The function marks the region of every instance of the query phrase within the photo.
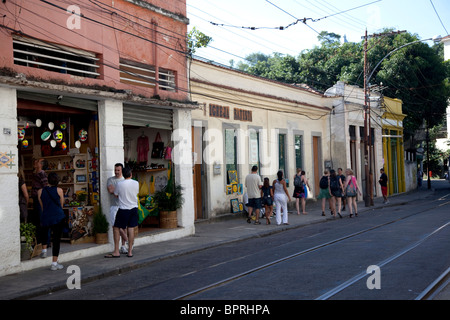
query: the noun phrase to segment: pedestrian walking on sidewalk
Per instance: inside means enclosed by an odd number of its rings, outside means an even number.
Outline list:
[[[51,172],[48,176],[48,185],[38,191],[37,195],[40,206],[41,206],[42,212],[40,220],[42,231],[42,247],[41,258],[46,258],[47,254],[47,247],[50,240],[50,230],[52,234],[52,259],[51,270],[54,271],[63,269],[63,265],[59,264],[58,259],[60,248],[60,243],[63,229],[65,222],[65,215],[63,210],[64,200],[64,194],[61,188],[57,187],[60,180],[59,176],[55,172]]]
[[[272,215],[273,211],[273,199],[274,195],[273,192],[273,188],[270,184],[270,181],[268,177],[264,178],[264,182],[262,187],[261,189],[262,205],[264,205],[265,210],[266,224],[270,224],[271,223],[270,219]]]
[[[318,194],[318,199],[321,199],[322,209],[322,216],[325,216],[325,206],[326,200],[328,200],[330,210],[332,207],[331,198],[332,196],[329,189],[329,172],[328,170],[324,170],[324,175],[321,177],[319,185],[320,189],[319,196]]]
[[[355,211],[355,216],[358,216],[357,204],[356,197],[358,192],[361,196],[362,194],[359,187],[359,186],[355,177],[353,174],[353,170],[349,168],[346,171],[346,181],[344,186],[345,194],[347,198],[348,206],[350,210],[350,214],[349,217],[352,218],[353,214],[353,207]]]
[[[247,203],[248,211],[248,215],[247,222],[251,224],[251,217],[254,210],[255,216],[255,224],[260,224],[259,219],[259,214],[262,207],[261,190],[262,182],[260,177],[257,172],[258,168],[255,164],[252,168],[251,173],[246,176],[245,181],[245,187],[247,188],[248,200],[248,205]]]
[[[342,168],[338,168],[338,176],[340,177],[342,185],[343,185],[344,187],[346,178],[345,176]],[[342,206],[342,211],[345,211],[346,209],[346,197],[344,192],[341,198],[342,199],[342,203],[343,207]]]
[[[388,186],[387,187],[388,178],[384,171],[383,167],[381,170],[380,168],[380,177],[379,181],[381,188],[382,193],[384,201],[383,203],[385,204],[389,203],[387,196]]]
[[[302,208],[302,212],[303,214],[307,214],[306,209],[307,187],[309,188],[308,180],[307,179],[305,173],[306,172],[301,169],[297,169],[297,173],[294,177],[294,190],[293,197],[296,198],[296,205],[297,215],[301,214],[300,213],[299,206],[299,202],[301,201]]]
[[[110,225],[114,225],[116,215],[119,208],[119,199],[114,195],[114,191],[117,184],[125,179],[122,174],[123,169],[123,165],[120,163],[116,163],[114,167],[114,176],[107,179],[107,188],[110,195]],[[127,254],[128,250],[126,247],[126,242],[128,241],[127,232],[125,229],[120,229],[119,231],[121,238],[122,244],[119,251],[123,254]]]
[[[288,215],[287,200],[291,201],[291,198],[287,189],[285,180],[283,177],[283,173],[281,170],[276,173],[278,178],[273,181],[274,196],[274,200],[276,205],[276,217],[277,225],[280,225],[282,221],[284,225],[288,225]],[[283,210],[283,219],[281,216],[281,210]]]
[[[337,176],[335,170],[330,170],[330,181],[329,185],[331,196],[331,208],[333,217],[336,217],[336,203],[337,205],[338,210],[337,212],[340,218],[342,218],[341,211],[341,199],[343,192],[343,186],[340,177]]]
[[[123,170],[123,174],[124,180],[120,182],[116,185],[114,193],[119,198],[119,209],[117,213],[113,227],[114,248],[114,252],[105,256],[105,258],[116,258],[120,257],[119,245],[120,243],[120,229],[127,229],[128,233],[128,243],[129,245],[127,257],[133,257],[132,253],[134,241],[134,228],[138,226],[138,203],[139,183],[132,179],[132,169],[126,166]]]

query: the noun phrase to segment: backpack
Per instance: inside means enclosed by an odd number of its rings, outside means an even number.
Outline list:
[[[336,177],[332,178],[330,178],[330,189],[335,191],[339,189],[339,185],[338,178]]]
[[[328,178],[327,176],[323,176],[320,180],[320,188],[323,189],[327,189],[328,187]]]
[[[294,186],[297,187],[302,187],[302,185],[301,176],[296,175],[294,179]]]

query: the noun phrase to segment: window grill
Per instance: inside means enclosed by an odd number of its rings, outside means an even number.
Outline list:
[[[139,86],[155,88],[157,82],[156,79],[156,68],[150,65],[146,65],[138,62],[120,59],[120,82]],[[174,92],[176,91],[175,78],[175,72],[167,69],[159,68],[158,71],[158,86],[160,90],[164,90]]]
[[[73,49],[62,45],[55,45],[41,41],[19,37],[13,37],[13,46],[14,64],[42,69],[49,71],[61,73],[90,78],[96,78],[101,74],[96,71],[99,67],[98,63],[99,59],[95,54],[77,49]]]
[[[165,69],[160,68],[158,73],[159,77],[159,87],[161,90],[165,90],[174,92],[176,91],[175,78],[175,74],[173,71]]]
[[[156,72],[155,71],[155,67],[147,65],[135,65],[135,63],[122,60],[120,62],[120,82],[130,84],[147,87],[155,87],[156,80],[155,76]]]

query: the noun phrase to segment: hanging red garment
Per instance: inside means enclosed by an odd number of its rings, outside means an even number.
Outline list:
[[[148,137],[144,135],[142,135],[138,137],[137,144],[137,162],[147,162],[148,159],[149,143]]]

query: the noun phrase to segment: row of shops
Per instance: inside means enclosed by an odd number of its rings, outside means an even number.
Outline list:
[[[99,120],[97,101],[60,96],[36,94],[17,91],[18,142],[18,164],[21,177],[25,182],[30,196],[27,206],[30,218],[27,213],[22,214],[21,222],[32,222],[36,203],[35,193],[33,189],[34,161],[43,160],[45,164],[43,168],[46,174],[53,172],[57,173],[60,179],[60,186],[64,192],[67,222],[62,239],[75,243],[80,239],[84,243],[92,240],[92,216],[100,207],[100,164],[99,159],[102,149],[99,143]],[[172,158],[162,153],[151,153],[154,140],[159,140],[163,151],[171,146],[172,122],[172,110],[166,110],[159,112],[148,110],[146,115],[135,107],[124,105],[123,139],[124,157],[118,162],[133,168],[134,176],[143,186],[149,186],[139,195],[148,200],[154,192],[161,189],[167,184]],[[150,210],[141,218],[142,226],[158,226],[158,220],[146,219],[150,212],[157,216],[157,210]],[[158,114],[159,122],[153,125],[150,121],[156,121],[151,112]],[[104,169],[113,175],[113,167]],[[146,121],[146,117],[153,120]]]
[[[173,147],[172,136],[174,129],[190,128],[190,111],[191,105],[153,101],[154,105],[144,104],[129,104],[113,99],[102,101],[58,93],[28,91],[17,88],[0,87],[0,98],[5,103],[2,112],[6,115],[3,121],[2,162],[2,179],[16,186],[18,177],[25,182],[29,198],[19,219],[12,219],[4,226],[15,231],[8,234],[8,255],[3,260],[1,273],[7,273],[39,267],[43,260],[32,256],[21,257],[21,247],[19,234],[19,224],[32,223],[36,202],[32,191],[35,160],[45,163],[44,171],[47,175],[52,172],[58,174],[64,194],[64,211],[66,215],[66,223],[63,232],[63,259],[70,260],[72,256],[87,256],[107,251],[113,240],[110,233],[108,245],[97,245],[93,233],[93,214],[100,210],[107,216],[111,227],[113,220],[108,216],[110,197],[106,188],[106,180],[114,174],[114,164],[120,163],[133,168],[133,177],[144,187],[139,189],[142,206],[139,230],[143,235],[136,240],[136,245],[189,235],[194,232],[193,222],[179,209],[178,230],[168,230],[162,235],[158,235],[160,228],[158,213],[150,202],[152,194],[166,186],[170,175],[179,181],[189,181],[185,187],[185,197],[189,199],[190,189],[189,180],[182,176],[187,172],[182,165],[174,165],[178,157],[190,147],[182,142],[185,137],[181,137],[178,148],[172,152]],[[2,201],[2,212],[7,212],[9,207],[13,213],[18,210],[16,198],[4,194]],[[153,152],[156,144],[163,152]]]
[[[11,117],[10,123],[17,123],[17,141],[9,147],[18,151],[3,150],[9,157],[10,168],[24,174],[25,182],[31,193],[34,160],[45,159],[47,164],[45,171],[58,173],[64,193],[67,224],[64,235],[68,250],[62,252],[66,259],[106,252],[112,242],[112,234],[107,245],[96,245],[92,239],[92,214],[100,208],[109,208],[110,198],[106,188],[106,180],[114,174],[114,164],[122,163],[133,168],[133,176],[141,185],[139,196],[146,215],[141,218],[136,246],[195,234],[195,221],[214,218],[224,214],[241,214],[245,207],[245,189],[243,182],[253,165],[258,165],[260,177],[273,181],[278,170],[283,170],[289,189],[293,193],[293,177],[299,167],[305,171],[311,187],[307,196],[313,200],[319,192],[319,181],[325,168],[353,168],[361,186],[366,183],[363,166],[363,144],[359,89],[347,87],[353,94],[331,90],[324,95],[306,87],[283,84],[248,75],[210,63],[194,60],[192,65],[191,92],[192,104],[176,104],[172,102],[149,101],[139,104],[117,99],[101,100],[63,93],[37,92],[0,87],[4,101],[10,101],[10,109],[17,117]],[[177,229],[161,230],[157,211],[151,204],[152,193],[166,186],[170,173],[184,188],[185,205],[177,213]],[[373,170],[376,174],[383,166],[388,166],[388,173],[402,181],[406,178],[390,170],[400,170],[402,165],[391,166],[402,153],[401,143],[396,144],[383,135],[378,123],[372,123]],[[41,265],[38,258],[18,264],[21,270]],[[381,194],[378,186],[374,183],[373,196]],[[376,113],[381,117],[382,111],[380,106],[373,106]],[[392,190],[403,192],[397,181]],[[19,219],[12,226],[18,231]],[[31,199],[27,209],[34,210]],[[93,243],[86,248],[77,244]],[[10,128],[12,137],[16,128]],[[390,155],[385,162],[385,152]],[[11,259],[18,259],[14,253]]]

